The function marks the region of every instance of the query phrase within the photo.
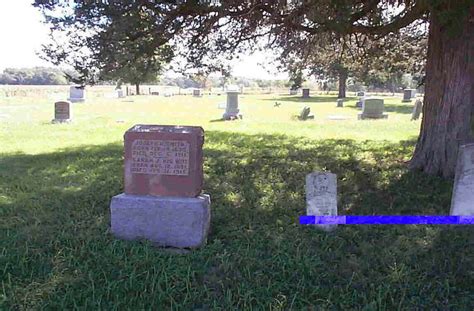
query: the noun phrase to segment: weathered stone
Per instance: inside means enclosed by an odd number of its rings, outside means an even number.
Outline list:
[[[337,107],[344,107],[344,100],[342,99],[337,99]]]
[[[76,86],[71,86],[70,89],[70,95],[68,99],[69,101],[73,103],[78,102],[84,102],[85,100],[86,93],[85,88]]]
[[[111,228],[112,234],[118,238],[128,240],[134,240],[145,239],[154,243],[159,246],[167,246],[179,248],[195,248],[205,245],[210,225],[211,210],[210,212],[210,199],[209,195],[204,194],[194,198],[172,197],[144,196],[121,194],[112,198],[110,209],[111,209]]]
[[[70,122],[72,119],[72,103],[68,101],[59,101],[55,103],[55,116],[53,120],[52,121],[53,123],[57,123]]]
[[[204,140],[204,132],[201,127],[185,126],[136,125],[126,132],[124,137],[125,143],[125,163],[124,167],[125,185],[125,193],[129,194],[175,196],[194,197],[200,194],[203,186],[203,163],[202,148]]]
[[[470,144],[461,145],[459,149],[456,170],[450,213],[452,215],[474,216],[474,143],[468,143]]]
[[[365,98],[363,102],[362,113],[358,114],[358,119],[362,120],[367,119],[384,119],[388,118],[388,115],[384,113],[384,101],[383,99],[375,98]]]
[[[118,89],[117,91],[116,89],[117,97],[120,98],[125,98],[125,97],[124,93],[122,89]]]
[[[201,91],[201,89],[193,89],[193,97],[200,97],[202,96]]]
[[[239,113],[238,104],[238,100],[239,90],[230,89],[227,92],[226,112],[222,115],[224,120],[228,120],[235,119],[240,117]]]
[[[306,106],[305,106],[300,113],[298,117],[298,119],[304,121],[310,119],[314,119],[314,115],[311,114],[310,107]]]
[[[306,88],[302,89],[302,98],[310,98],[310,90],[309,88]]]
[[[411,99],[415,97],[416,95],[416,89],[404,89],[403,96],[403,98],[402,102],[411,102]]]
[[[412,114],[411,120],[418,120],[422,111],[422,101],[419,99],[418,98],[415,102],[413,109]]]
[[[306,193],[307,215],[310,216],[337,216],[337,177],[335,174],[323,172],[314,172],[306,176]],[[330,231],[335,229],[338,225],[316,225],[314,226],[326,231]]]

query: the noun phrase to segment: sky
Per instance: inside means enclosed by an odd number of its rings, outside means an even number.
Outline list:
[[[49,63],[41,59],[37,54],[41,49],[41,45],[48,42],[49,28],[42,23],[43,18],[39,10],[38,10],[31,5],[32,0],[0,0],[0,71],[6,68],[18,68],[40,66],[53,66]],[[265,66],[272,69],[273,73],[268,73],[266,69],[259,64],[264,63],[271,57],[263,52],[259,52],[252,55],[245,55],[241,57],[239,61],[235,61],[233,67],[233,75],[250,78],[267,79],[286,79],[286,74],[275,74],[274,66],[267,64]]]

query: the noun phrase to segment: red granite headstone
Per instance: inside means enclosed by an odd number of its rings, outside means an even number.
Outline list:
[[[203,161],[202,148],[204,141],[204,132],[201,127],[189,126],[135,125],[124,134],[125,148],[125,194],[172,196],[194,197],[200,194],[203,186]]]

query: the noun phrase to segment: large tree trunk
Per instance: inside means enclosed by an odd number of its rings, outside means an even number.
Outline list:
[[[339,79],[338,94],[338,98],[345,98],[346,96],[346,87],[348,75],[347,72],[341,72],[339,75]]]
[[[473,91],[474,77],[473,69],[474,55],[474,7],[472,7],[460,30],[455,35],[441,24],[435,14],[431,14],[428,45],[428,55],[426,69],[426,82],[421,129],[416,148],[410,164],[411,169],[419,169],[429,174],[450,177],[454,175],[459,145],[472,139],[471,125],[474,97]]]
[[[139,83],[136,83],[135,85],[136,91],[136,95],[140,95],[140,87]]]

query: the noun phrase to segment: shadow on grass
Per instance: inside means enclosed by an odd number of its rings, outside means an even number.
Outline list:
[[[385,105],[384,108],[385,112],[393,112],[401,114],[411,114],[413,111],[413,105],[397,104],[387,104],[389,105]]]
[[[109,199],[122,191],[122,145],[88,146],[42,155],[4,155],[0,161],[0,191],[2,267],[5,306],[12,309],[71,308],[75,306],[110,308],[117,307],[143,309],[150,306],[211,309],[217,305],[225,309],[264,309],[269,306],[302,309],[317,305],[326,309],[408,309],[414,306],[424,309],[471,309],[473,286],[472,264],[473,228],[454,228],[435,226],[343,226],[330,235],[298,224],[298,216],[305,213],[304,182],[306,173],[317,170],[328,170],[338,175],[338,206],[341,214],[371,215],[396,214],[446,214],[449,207],[452,182],[407,171],[404,161],[408,159],[415,143],[356,142],[351,140],[313,140],[277,135],[250,135],[211,131],[206,133],[205,156],[205,191],[212,196],[212,229],[207,247],[184,256],[166,254],[145,243],[116,241],[109,233]],[[283,294],[288,300],[274,301]]]
[[[337,96],[312,96],[309,98],[302,98],[301,95],[297,95],[299,96],[284,96],[267,99],[263,99],[263,100],[268,101],[281,101],[292,102],[311,103],[336,103],[338,98]],[[353,100],[356,100],[356,97],[348,97],[344,99],[347,101]]]

